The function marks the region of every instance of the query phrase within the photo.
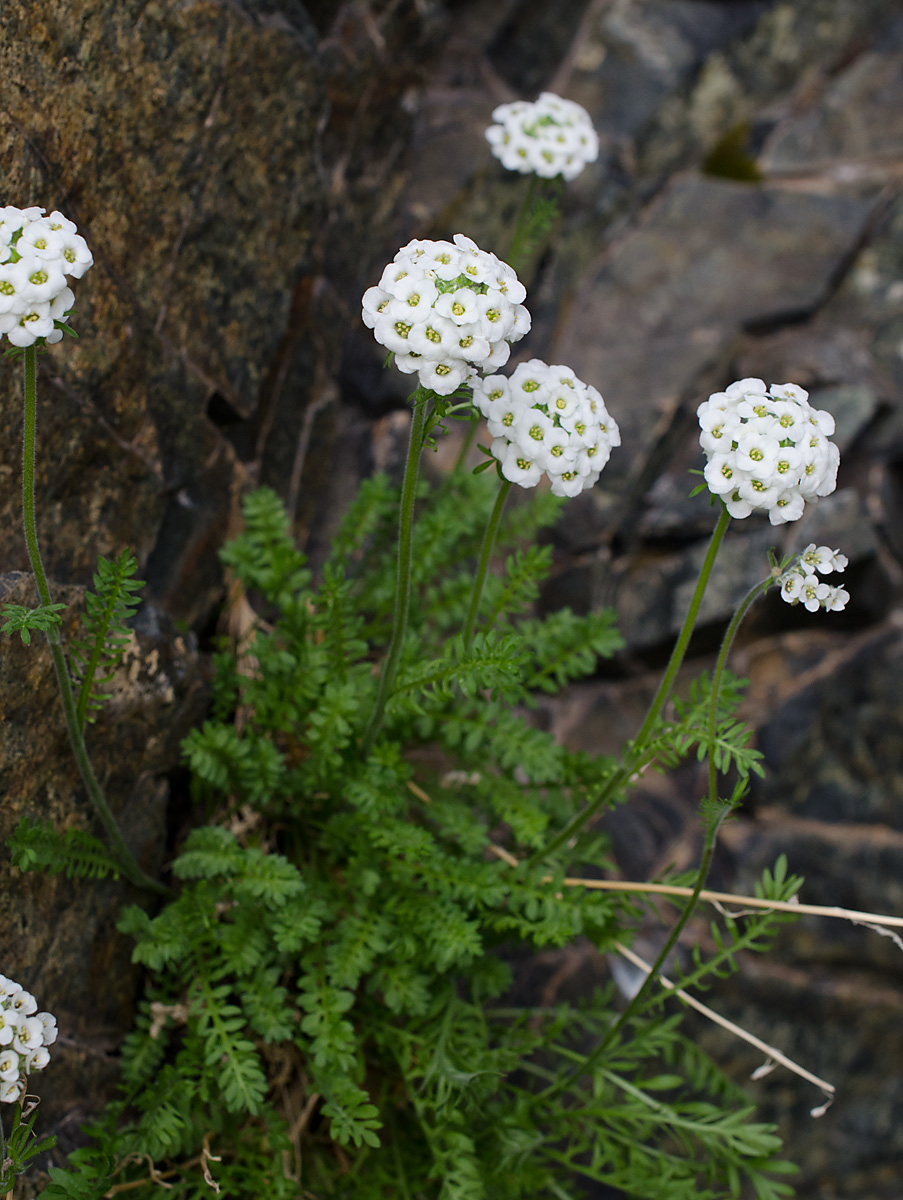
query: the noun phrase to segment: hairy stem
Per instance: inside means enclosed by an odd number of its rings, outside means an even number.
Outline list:
[[[642,726],[623,763],[602,786],[598,794],[543,848],[532,855],[527,865],[534,866],[574,838],[584,826],[618,791],[631,777],[641,762],[643,749],[651,734],[660,713],[670,695],[678,672],[685,656],[717,554],[731,519],[724,505],[707,551],[687,614],[658,689],[651,703]]]
[[[401,500],[394,614],[389,649],[382,667],[377,698],[361,743],[361,755],[367,756],[382,725],[386,705],[399,665],[407,626],[410,603],[414,511],[417,479],[431,392],[419,387],[411,396],[414,406]]]
[[[467,615],[464,631],[465,650],[469,650],[472,642],[489,564],[504,506],[512,486],[511,482],[506,479],[501,484],[484,533],[477,573],[475,578],[470,607]]]
[[[82,733],[69,673],[57,626],[51,626],[46,632],[57,680],[70,743],[82,780],[107,833],[111,845],[120,862],[124,874],[133,884],[166,895],[171,894],[165,886],[147,876],[138,865],[124,840],[92,767]],[[34,490],[36,450],[36,348],[32,346],[25,349],[24,361],[23,512],[25,540],[41,603],[44,607],[50,607],[52,600],[38,545]]]

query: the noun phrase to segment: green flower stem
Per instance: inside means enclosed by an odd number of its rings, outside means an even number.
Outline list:
[[[468,428],[459,450],[454,464],[453,471],[457,471],[463,467],[466,458],[477,432],[479,424],[479,415],[475,413],[474,417],[469,423]]]
[[[542,850],[536,852],[528,861],[528,866],[535,866],[573,838],[593,815],[627,782],[641,763],[643,749],[650,736],[659,715],[670,694],[690,641],[713,566],[731,518],[723,505],[703,563],[690,606],[659,687],[647,713],[645,720],[624,762],[605,783],[598,794]]]
[[[111,845],[120,862],[124,875],[135,885],[166,895],[172,894],[168,888],[146,875],[139,867],[124,840],[97,779],[88,755],[79,720],[70,677],[57,626],[51,626],[46,632],[59,689],[71,747],[83,782],[107,833]],[[35,511],[34,484],[36,452],[36,348],[32,346],[25,349],[23,488],[23,519],[26,544],[41,603],[45,607],[50,607],[52,600],[38,545]]]
[[[706,841],[694,889],[681,914],[640,988],[600,1042],[575,1070],[552,1089],[555,1094],[559,1094],[575,1084],[581,1076],[592,1070],[626,1024],[641,1008],[668,956],[678,940],[695,908],[706,881],[711,865],[720,826],[731,809],[726,805],[719,817],[711,819],[706,835]]]
[[[539,185],[539,179],[537,175],[531,174],[528,187],[518,213],[512,238],[505,260],[514,270],[518,271],[518,260],[525,239],[531,224]]]
[[[713,752],[717,720],[718,701],[724,669],[737,631],[742,621],[755,599],[766,590],[774,581],[776,575],[770,574],[767,578],[754,585],[740,602],[724,634],[713,673],[710,695],[708,722],[708,743],[710,748],[708,758],[709,796],[711,803],[717,803],[717,774]]]
[[[414,511],[417,480],[427,421],[427,412],[432,392],[419,387],[410,398],[414,405],[407,458],[401,498],[395,604],[391,637],[388,653],[383,663],[377,698],[361,743],[361,754],[366,758],[382,725],[386,705],[399,665],[407,626],[410,603]]]
[[[475,578],[471,602],[464,629],[465,650],[469,650],[471,646],[488,568],[502,512],[512,485],[506,478],[501,484],[484,533],[477,573]]]
[[[685,928],[703,890],[711,865],[719,829],[730,808],[719,801],[714,750],[719,696],[724,669],[737,631],[748,610],[759,595],[765,592],[776,577],[771,573],[767,578],[756,583],[740,602],[723,636],[712,677],[707,726],[709,751],[708,756],[708,794],[710,817],[703,854],[694,888],[676,924],[637,993],[590,1056],[582,1062],[576,1076],[571,1076],[571,1081],[591,1068],[599,1059],[629,1019],[641,1009],[667,958]]]

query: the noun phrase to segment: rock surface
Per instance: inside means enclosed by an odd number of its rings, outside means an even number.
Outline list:
[[[0,147],[5,202],[58,207],[80,223],[98,262],[77,287],[79,342],[51,349],[40,365],[38,504],[44,558],[69,622],[99,554],[134,548],[151,601],[115,707],[91,734],[112,800],[136,849],[150,867],[166,853],[167,815],[179,817],[178,741],[204,711],[205,661],[196,648],[222,616],[225,586],[215,551],[236,524],[241,490],[265,480],[284,496],[315,562],[356,482],[376,465],[397,464],[405,386],[358,324],[359,296],[408,237],[463,232],[502,254],[526,181],[504,176],[481,137],[495,104],[551,88],[587,106],[602,134],[601,158],[567,189],[556,241],[540,249],[526,273],[534,328],[518,353],[567,363],[601,390],[624,432],[624,446],[554,538],[557,564],[543,606],[617,604],[629,647],[613,675],[584,684],[548,708],[550,723],[573,745],[612,750],[637,727],[652,675],[679,623],[714,519],[704,497],[688,498],[700,460],[693,412],[704,395],[743,375],[798,382],[836,416],[843,457],[838,491],[791,530],[751,520],[731,530],[686,673],[704,668],[735,600],[768,569],[764,551],[828,540],[850,556],[848,613],[814,616],[764,602],[742,632],[735,666],[752,680],[745,710],[766,756],[767,776],[723,841],[717,883],[741,891],[782,851],[806,880],[807,901],[901,913],[903,467],[903,0],[482,0],[397,2],[8,0],[0,7],[0,64],[5,82]],[[901,1142],[900,948],[863,928],[807,919],[785,931],[773,956],[746,962],[711,1002],[838,1086],[837,1102],[817,1123],[807,1116],[819,1093],[779,1071],[754,1086],[802,1167],[798,1195],[811,1200],[898,1200]],[[7,972],[36,988],[45,1006],[70,1015],[75,1032],[60,1057],[55,1118],[70,1145],[87,1102],[110,1083],[110,1052],[126,1023],[136,984],[107,914],[127,889],[22,877],[0,866]],[[45,652],[10,642],[0,660],[2,837],[23,815],[93,827],[71,770]],[[693,772],[651,782],[610,822],[623,873],[639,879],[697,852]],[[10,434],[0,452],[0,580],[7,599],[28,595],[20,522],[18,439]],[[610,969],[577,949],[568,960],[536,960],[545,987],[583,986]],[[698,1037],[742,1076],[761,1062],[703,1025]],[[13,363],[0,372],[0,405],[9,430],[19,429],[19,386]],[[98,974],[118,981],[90,1004]]]

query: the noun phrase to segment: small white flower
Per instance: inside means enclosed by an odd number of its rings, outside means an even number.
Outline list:
[[[503,477],[526,487],[535,486],[545,471],[554,494],[570,497],[595,484],[614,447],[620,444],[620,434],[598,391],[577,379],[569,368],[534,359],[519,364],[509,378],[496,375],[472,384],[475,406],[485,415],[493,440],[490,453],[498,460]]]
[[[744,478],[737,465],[733,450],[726,453],[716,453],[711,456],[704,471],[704,477],[710,491],[716,495],[724,496],[735,492],[739,483]]]
[[[7,1082],[18,1078],[20,1070],[20,1059],[18,1053],[12,1049],[6,1049],[0,1053],[0,1080]]]
[[[804,577],[798,570],[794,569],[787,572],[780,577],[781,591],[782,598],[788,603],[795,604],[799,602],[800,592]]]
[[[25,311],[17,319],[14,324],[7,332],[8,340],[14,345],[21,347],[27,347],[32,345],[41,338],[45,338],[54,331],[53,319],[50,314],[50,304],[46,302],[36,302],[29,305]]]
[[[372,329],[381,316],[385,313],[393,297],[381,287],[370,287],[364,294],[362,301],[362,320],[367,327]]]
[[[820,579],[818,574],[828,574],[834,571],[843,571],[848,563],[846,556],[826,546],[818,546],[814,543],[810,543],[779,579],[782,598],[790,604],[802,603],[810,611],[816,611],[820,608],[830,611],[842,611],[849,599],[849,593],[842,588],[829,586]]]
[[[28,1016],[21,1021],[12,1042],[13,1048],[21,1054],[25,1055],[43,1045],[43,1023],[36,1017]]]
[[[18,1013],[11,1009],[0,1005],[0,1046],[8,1045],[13,1039],[17,1030],[21,1019]]]
[[[20,254],[19,246],[30,246],[39,259],[53,261],[57,260],[62,252],[63,238],[59,231],[54,230],[41,219],[30,223],[23,231],[17,245],[17,249]]]
[[[833,564],[836,552],[825,546],[818,546],[814,543],[810,543],[800,555],[800,562],[812,571],[816,571],[821,574],[829,574],[838,568]],[[846,558],[843,563],[846,565]]]
[[[25,1070],[26,1074],[44,1069],[48,1064],[50,1060],[50,1055],[45,1046],[39,1046],[28,1054],[25,1059]]]
[[[0,1082],[0,1102],[7,1103],[15,1103],[19,1101],[25,1093],[26,1087],[25,1081],[20,1079],[5,1081]]]
[[[414,240],[400,250],[383,272],[378,287],[367,289],[362,300],[362,319],[380,343],[395,354],[395,364],[403,372],[418,375],[421,386],[448,396],[464,382],[475,381],[481,372],[490,371],[507,363],[511,343],[520,339],[530,329],[530,316],[520,301],[526,293],[512,269],[492,255],[479,249],[472,240],[457,233],[454,242]]]
[[[827,611],[841,611],[846,605],[850,598],[849,594],[843,587],[834,587],[829,590],[829,594],[824,601],[824,606]]]
[[[419,371],[420,382],[422,386],[431,390],[438,395],[450,395],[468,379],[471,369],[470,364],[462,362],[453,365],[442,362],[432,362],[428,365],[422,366]]]
[[[500,463],[503,476],[512,482],[524,487],[534,487],[542,477],[542,469],[529,456],[528,451],[502,437],[493,441],[490,448],[493,455]]]
[[[45,1046],[51,1045],[56,1041],[58,1034],[57,1020],[53,1015],[47,1012],[39,1012],[35,1014],[35,1019],[41,1022],[43,1032],[42,1039]]]
[[[794,384],[780,384],[767,389],[763,380],[750,377],[732,383],[724,392],[714,393],[696,410],[700,426],[700,443],[708,461],[703,473],[710,491],[721,497],[731,515],[740,519],[755,511],[767,512],[773,526],[799,519],[806,503],[835,490],[839,453],[827,435],[834,430],[831,414],[810,408],[806,391]]]
[[[599,150],[599,142],[589,114],[579,105],[550,93],[542,93],[535,102],[518,101],[498,106],[491,114],[495,123],[484,132],[493,154],[505,168],[524,174],[534,173],[546,179],[560,175],[567,180],[575,179],[587,164],[596,160]]]
[[[814,612],[818,610],[831,591],[829,585],[821,582],[815,574],[804,576],[800,590],[800,602],[810,611]]]
[[[786,490],[779,494],[769,512],[769,519],[772,525],[777,525],[797,520],[803,515],[805,501],[798,491]]]
[[[57,1035],[56,1017],[47,1012],[36,1013],[37,1003],[34,996],[8,977],[0,975],[0,1103],[16,1103],[25,1092],[28,1071],[43,1069],[51,1059],[47,1047],[55,1042]]]
[[[22,988],[11,997],[11,1006],[16,1013],[22,1018],[30,1017],[37,1009],[37,1003],[33,995]]]
[[[61,339],[63,333],[56,325],[63,322],[74,304],[74,296],[66,281],[66,277],[79,278],[90,268],[94,260],[83,238],[77,234],[75,225],[56,210],[47,218],[42,216],[44,210],[37,207],[20,210],[11,205],[0,209],[0,335],[5,334],[13,345],[27,347],[39,342],[55,343]]]

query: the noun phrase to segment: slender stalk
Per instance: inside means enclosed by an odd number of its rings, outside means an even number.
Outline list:
[[[473,592],[464,630],[465,649],[469,650],[472,643],[476,623],[488,568],[500,520],[505,503],[512,486],[511,482],[506,479],[501,484],[484,533],[477,572],[474,582]]]
[[[677,942],[700,898],[710,869],[719,829],[733,806],[718,801],[717,772],[714,750],[720,689],[727,658],[737,631],[747,611],[758,596],[770,585],[774,577],[770,575],[749,590],[738,606],[723,636],[712,677],[707,725],[708,741],[708,787],[709,817],[704,850],[694,887],[680,916],[638,991],[602,1040],[580,1067],[579,1073],[583,1074],[598,1060],[630,1018],[644,1007],[644,1001],[655,984],[669,954]]]
[[[479,416],[477,414],[469,423],[467,431],[463,440],[454,464],[453,472],[462,468],[466,458],[477,432],[479,424]]]
[[[383,664],[376,701],[361,743],[361,755],[367,756],[382,725],[386,704],[399,666],[409,614],[411,582],[414,508],[420,457],[423,445],[430,395],[426,389],[418,388],[411,397],[414,405],[401,501],[396,582],[395,606],[389,650]]]
[[[723,507],[711,539],[686,617],[658,689],[651,703],[642,726],[624,762],[602,786],[598,794],[542,849],[531,856],[527,864],[533,867],[575,837],[586,823],[630,778],[641,763],[643,749],[668,698],[688,647],[717,554],[731,519],[727,509]]]
[[[166,895],[170,895],[170,890],[144,873],[139,867],[124,840],[94,772],[83,737],[70,677],[57,627],[52,625],[46,632],[59,689],[70,743],[82,780],[108,835],[109,840],[127,878],[136,885]],[[32,346],[25,348],[23,460],[23,520],[26,544],[41,603],[44,607],[50,607],[52,600],[38,545],[34,490],[36,450],[36,348]]]
[[[531,174],[528,187],[518,213],[511,242],[507,253],[505,261],[517,271],[519,258],[523,243],[531,223],[539,183],[538,176]]]
[[[708,738],[709,746],[708,763],[709,793],[710,801],[714,803],[717,799],[717,775],[713,752],[715,734],[717,723],[718,702],[724,669],[737,631],[747,611],[758,596],[763,593],[774,580],[774,576],[770,575],[752,587],[739,604],[723,636],[712,678],[708,719]]]
[[[710,869],[720,826],[729,811],[726,805],[721,815],[711,820],[706,835],[706,841],[694,888],[686,905],[640,988],[597,1046],[581,1062],[578,1068],[562,1080],[554,1090],[557,1094],[566,1090],[593,1068],[626,1024],[641,1008],[668,956],[677,942],[696,906]]]

